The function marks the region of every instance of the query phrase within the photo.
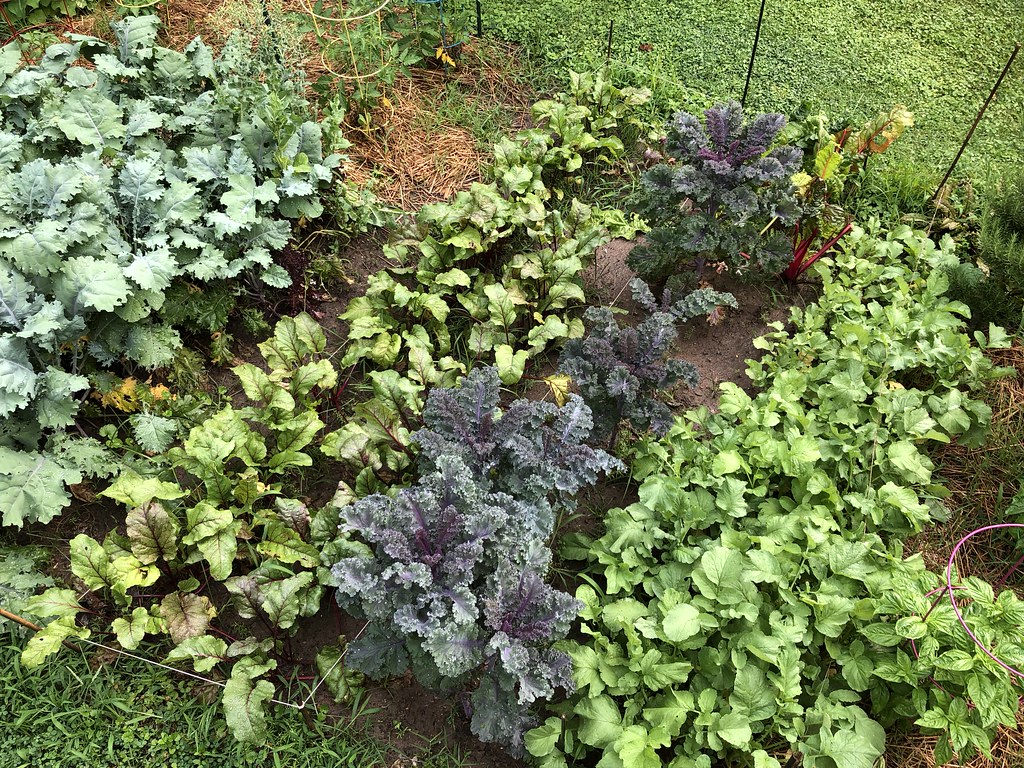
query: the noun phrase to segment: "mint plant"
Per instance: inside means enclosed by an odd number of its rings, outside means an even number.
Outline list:
[[[22,66],[14,43],[4,47],[0,56],[0,415],[6,420],[0,446],[5,451],[28,451],[5,475],[6,493],[19,495],[23,502],[5,506],[4,525],[47,519],[68,502],[64,484],[80,482],[85,464],[63,464],[38,450],[45,436],[73,426],[90,370],[119,363],[148,369],[167,364],[181,342],[175,324],[189,321],[166,304],[168,295],[188,285],[252,278],[277,288],[289,284],[288,275],[272,258],[290,237],[291,220],[316,218],[323,210],[318,191],[330,181],[340,156],[324,153],[321,126],[307,118],[307,106],[296,83],[254,57],[237,38],[216,58],[198,39],[181,52],[156,45],[157,16],[128,17],[112,24],[115,43],[87,37],[51,46],[38,64]],[[224,319],[220,309],[194,319],[200,326]]]
[[[801,167],[802,156],[795,147],[772,147],[786,120],[781,114],[759,114],[746,121],[740,104],[728,101],[705,111],[703,124],[693,115],[678,112],[670,121],[663,151],[670,161],[656,165],[644,177],[645,198],[640,209],[654,227],[642,245],[630,253],[629,264],[642,279],[661,284],[674,274],[690,275],[699,280],[708,264],[723,264],[739,276],[779,275],[789,262],[790,246],[783,228],[794,223],[800,211],[791,177]]]
[[[670,291],[666,290],[660,308],[646,283],[636,277],[630,284],[634,301],[649,314],[636,328],[619,326],[611,309],[592,307],[583,315],[590,328],[584,340],[572,339],[565,344],[559,360],[559,370],[570,376],[593,413],[597,414],[594,435],[614,447],[620,422],[626,418],[637,431],[653,430],[663,435],[672,424],[672,411],[656,396],[680,381],[691,387],[696,386],[699,377],[696,367],[684,360],[667,358],[677,334],[677,325],[698,316],[717,316],[723,306],[737,307],[733,295],[702,288],[673,303]]]

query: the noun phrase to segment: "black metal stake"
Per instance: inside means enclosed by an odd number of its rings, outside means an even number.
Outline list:
[[[481,0],[476,0],[475,7],[476,5],[476,25],[477,37],[482,37],[482,17]]]
[[[929,201],[934,201],[938,196],[953,172],[974,133],[984,114],[1013,63],[1022,45],[1016,42],[1007,62],[992,89],[988,97],[980,109],[949,168],[931,197]]]
[[[755,36],[750,57],[746,79],[741,100],[741,106],[745,107],[745,104],[752,75],[762,24],[766,4],[766,0],[761,0],[760,9],[755,32]]]
[[[614,23],[614,18],[610,22],[609,27],[607,44],[606,59],[606,63],[610,61],[612,52],[612,46]]]

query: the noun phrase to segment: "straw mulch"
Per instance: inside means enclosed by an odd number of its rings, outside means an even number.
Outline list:
[[[1024,708],[1018,712],[1018,726],[1013,729],[1000,726],[992,745],[992,760],[982,754],[978,754],[958,764],[964,768],[1022,768],[1024,764]],[[887,743],[884,768],[937,768],[934,758],[934,748],[937,740],[937,736],[926,736],[919,733],[892,735]],[[958,765],[955,759],[950,765]]]
[[[392,106],[379,106],[371,118],[377,128],[364,133],[352,133],[354,144],[349,151],[351,162],[346,168],[348,179],[360,185],[372,182],[375,194],[386,203],[406,211],[415,210],[425,204],[448,199],[480,178],[481,157],[472,133],[463,127],[448,125],[433,126],[424,118],[431,105],[424,93],[437,85],[437,74],[431,72],[417,73],[411,78],[403,78],[388,96]]]
[[[433,110],[447,87],[456,87],[474,108],[482,112],[498,106],[513,117],[511,129],[524,127],[528,122],[533,93],[511,75],[517,68],[514,49],[488,41],[486,53],[473,42],[465,43],[457,66],[445,69],[416,68],[410,77],[399,79],[372,115],[370,131],[353,131],[348,136],[355,144],[348,152],[352,161],[347,170],[349,179],[360,184],[372,180],[374,191],[382,201],[406,211],[413,210],[425,204],[448,199],[480,178],[480,169],[486,158],[472,133],[467,128],[439,120]]]

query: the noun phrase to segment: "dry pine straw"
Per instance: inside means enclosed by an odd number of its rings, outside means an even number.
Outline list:
[[[434,106],[448,84],[455,83],[474,106],[484,109],[498,105],[519,116],[524,124],[531,100],[529,89],[511,75],[517,70],[514,48],[488,40],[486,53],[478,50],[476,41],[466,41],[457,66],[444,69],[415,68],[412,77],[399,77],[372,113],[369,130],[353,129],[345,133],[354,144],[347,152],[350,159],[344,168],[347,179],[361,186],[369,183],[380,201],[408,212],[428,203],[448,199],[480,178],[482,157],[473,134],[464,127],[438,122],[433,114]],[[164,23],[164,38],[170,46],[182,48],[198,34],[215,49],[223,45],[235,25],[248,22],[254,35],[264,34],[262,7],[252,0],[170,0],[157,6]],[[332,70],[321,57],[319,43],[310,32],[286,54],[286,65],[303,69],[310,84]],[[280,4],[271,1],[272,13],[305,11],[302,0],[286,0]]]

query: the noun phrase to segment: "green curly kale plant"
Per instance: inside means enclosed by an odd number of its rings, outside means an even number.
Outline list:
[[[13,43],[0,51],[0,418],[0,451],[29,451],[0,470],[0,499],[21,501],[4,504],[4,525],[47,519],[68,502],[63,483],[80,482],[85,466],[36,452],[44,435],[73,425],[91,368],[122,363],[149,369],[167,363],[180,343],[177,331],[161,315],[169,292],[182,285],[254,277],[273,287],[289,284],[288,273],[273,261],[273,252],[287,244],[293,220],[317,217],[323,210],[318,191],[330,181],[339,156],[323,154],[321,125],[306,119],[306,104],[296,84],[252,58],[239,38],[231,42],[217,59],[198,39],[181,52],[156,45],[157,17],[125,18],[112,25],[115,43],[87,37],[50,46],[38,64],[23,67]]]

